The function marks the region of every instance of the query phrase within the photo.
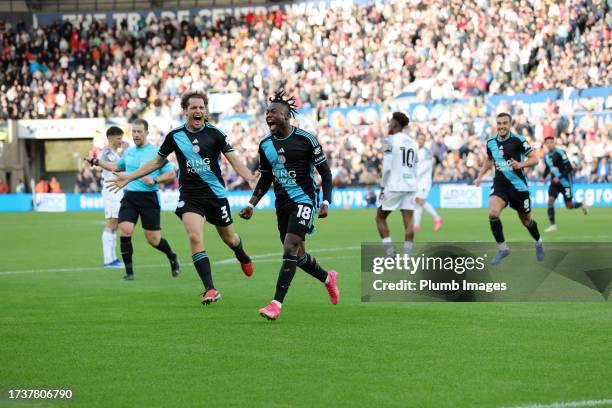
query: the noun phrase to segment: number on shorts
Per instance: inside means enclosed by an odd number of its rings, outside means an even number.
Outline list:
[[[228,221],[229,219],[229,214],[227,210],[227,206],[225,205],[221,207],[222,214],[222,218],[224,221]]]
[[[310,207],[309,206],[301,205],[301,203],[298,207],[297,217],[300,218],[300,217],[306,220],[308,220],[310,219],[311,211],[312,211]]]
[[[529,199],[525,199],[524,204],[524,206],[525,210],[529,210],[530,205],[530,201]]]

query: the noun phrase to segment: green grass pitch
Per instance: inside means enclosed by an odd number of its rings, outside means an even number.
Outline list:
[[[162,213],[163,233],[182,260],[182,275],[171,279],[164,255],[147,246],[139,226],[135,232],[135,282],[121,283],[122,270],[102,270],[100,237],[103,226],[102,213],[0,214],[0,340],[0,388],[71,388],[74,392],[74,402],[20,403],[13,406],[106,407],[508,407],[527,404],[606,399],[612,398],[612,306],[609,302],[501,303],[360,303],[359,243],[377,241],[373,210],[332,211],[328,220],[317,220],[317,233],[308,239],[307,247],[326,268],[339,270],[340,305],[332,306],[322,285],[298,269],[279,321],[267,322],[256,312],[272,298],[280,262],[280,246],[273,211],[258,211],[250,222],[236,218],[235,224],[248,252],[255,256],[256,273],[250,279],[243,276],[232,255],[209,225],[204,232],[216,285],[224,297],[208,308],[199,304],[201,285],[190,260],[189,246],[181,224],[172,213]],[[423,231],[416,238],[420,241],[470,241],[491,239],[485,210],[440,210],[445,222],[441,231],[433,233],[429,216],[424,214]],[[580,211],[557,210],[559,233],[544,235],[546,241],[611,241],[610,222],[612,209],[594,208],[586,218]],[[531,239],[512,210],[502,214],[507,240],[527,242]],[[402,236],[399,215],[393,214],[389,220],[395,241]],[[542,231],[548,224],[544,208],[533,211]]]

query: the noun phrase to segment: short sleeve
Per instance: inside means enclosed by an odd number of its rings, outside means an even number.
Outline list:
[[[533,151],[533,150],[529,143],[525,138],[522,138],[520,139],[522,144],[521,150],[522,154],[527,155]]]
[[[102,150],[100,154],[100,158],[101,160],[110,162],[114,160],[113,159],[111,152],[113,151],[111,149],[107,147]]]
[[[122,156],[121,157],[117,162],[117,169],[120,171],[125,171],[126,169],[125,159],[124,158],[127,152],[127,151],[128,150],[124,151]]]
[[[217,128],[215,127],[211,127],[215,130],[215,135],[219,149],[222,153],[228,153],[234,151],[234,150],[230,143],[229,144],[228,136],[223,132]]]
[[[176,143],[174,139],[173,134],[169,134],[165,137],[164,141],[160,147],[158,153],[158,155],[164,158],[167,158],[167,156],[176,150]]]
[[[326,161],[326,157],[323,151],[322,147],[318,142],[318,140],[314,139],[315,143],[315,144],[312,148],[312,158],[314,165],[318,165]]]
[[[393,145],[393,140],[392,136],[390,136],[383,139],[383,154],[387,155],[392,153]]]
[[[271,170],[271,165],[266,156],[260,144],[259,149],[259,155],[260,159],[259,164],[259,172],[264,173],[270,173],[272,169]]]
[[[491,151],[489,147],[489,143],[487,142],[486,148],[487,156],[489,160],[493,160],[492,152]]]

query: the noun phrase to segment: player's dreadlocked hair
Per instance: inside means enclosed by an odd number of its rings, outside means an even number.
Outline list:
[[[280,89],[274,92],[274,97],[268,99],[272,103],[279,103],[285,105],[289,111],[291,117],[295,117],[295,114],[297,114],[297,106],[295,102],[295,98],[292,96],[287,96],[285,90]]]

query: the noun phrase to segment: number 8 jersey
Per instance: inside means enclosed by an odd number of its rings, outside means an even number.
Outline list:
[[[384,148],[383,169],[383,180],[382,184],[386,191],[405,192],[412,192],[417,190],[417,158],[418,146],[415,140],[410,136],[404,133],[400,132],[385,138]]]

